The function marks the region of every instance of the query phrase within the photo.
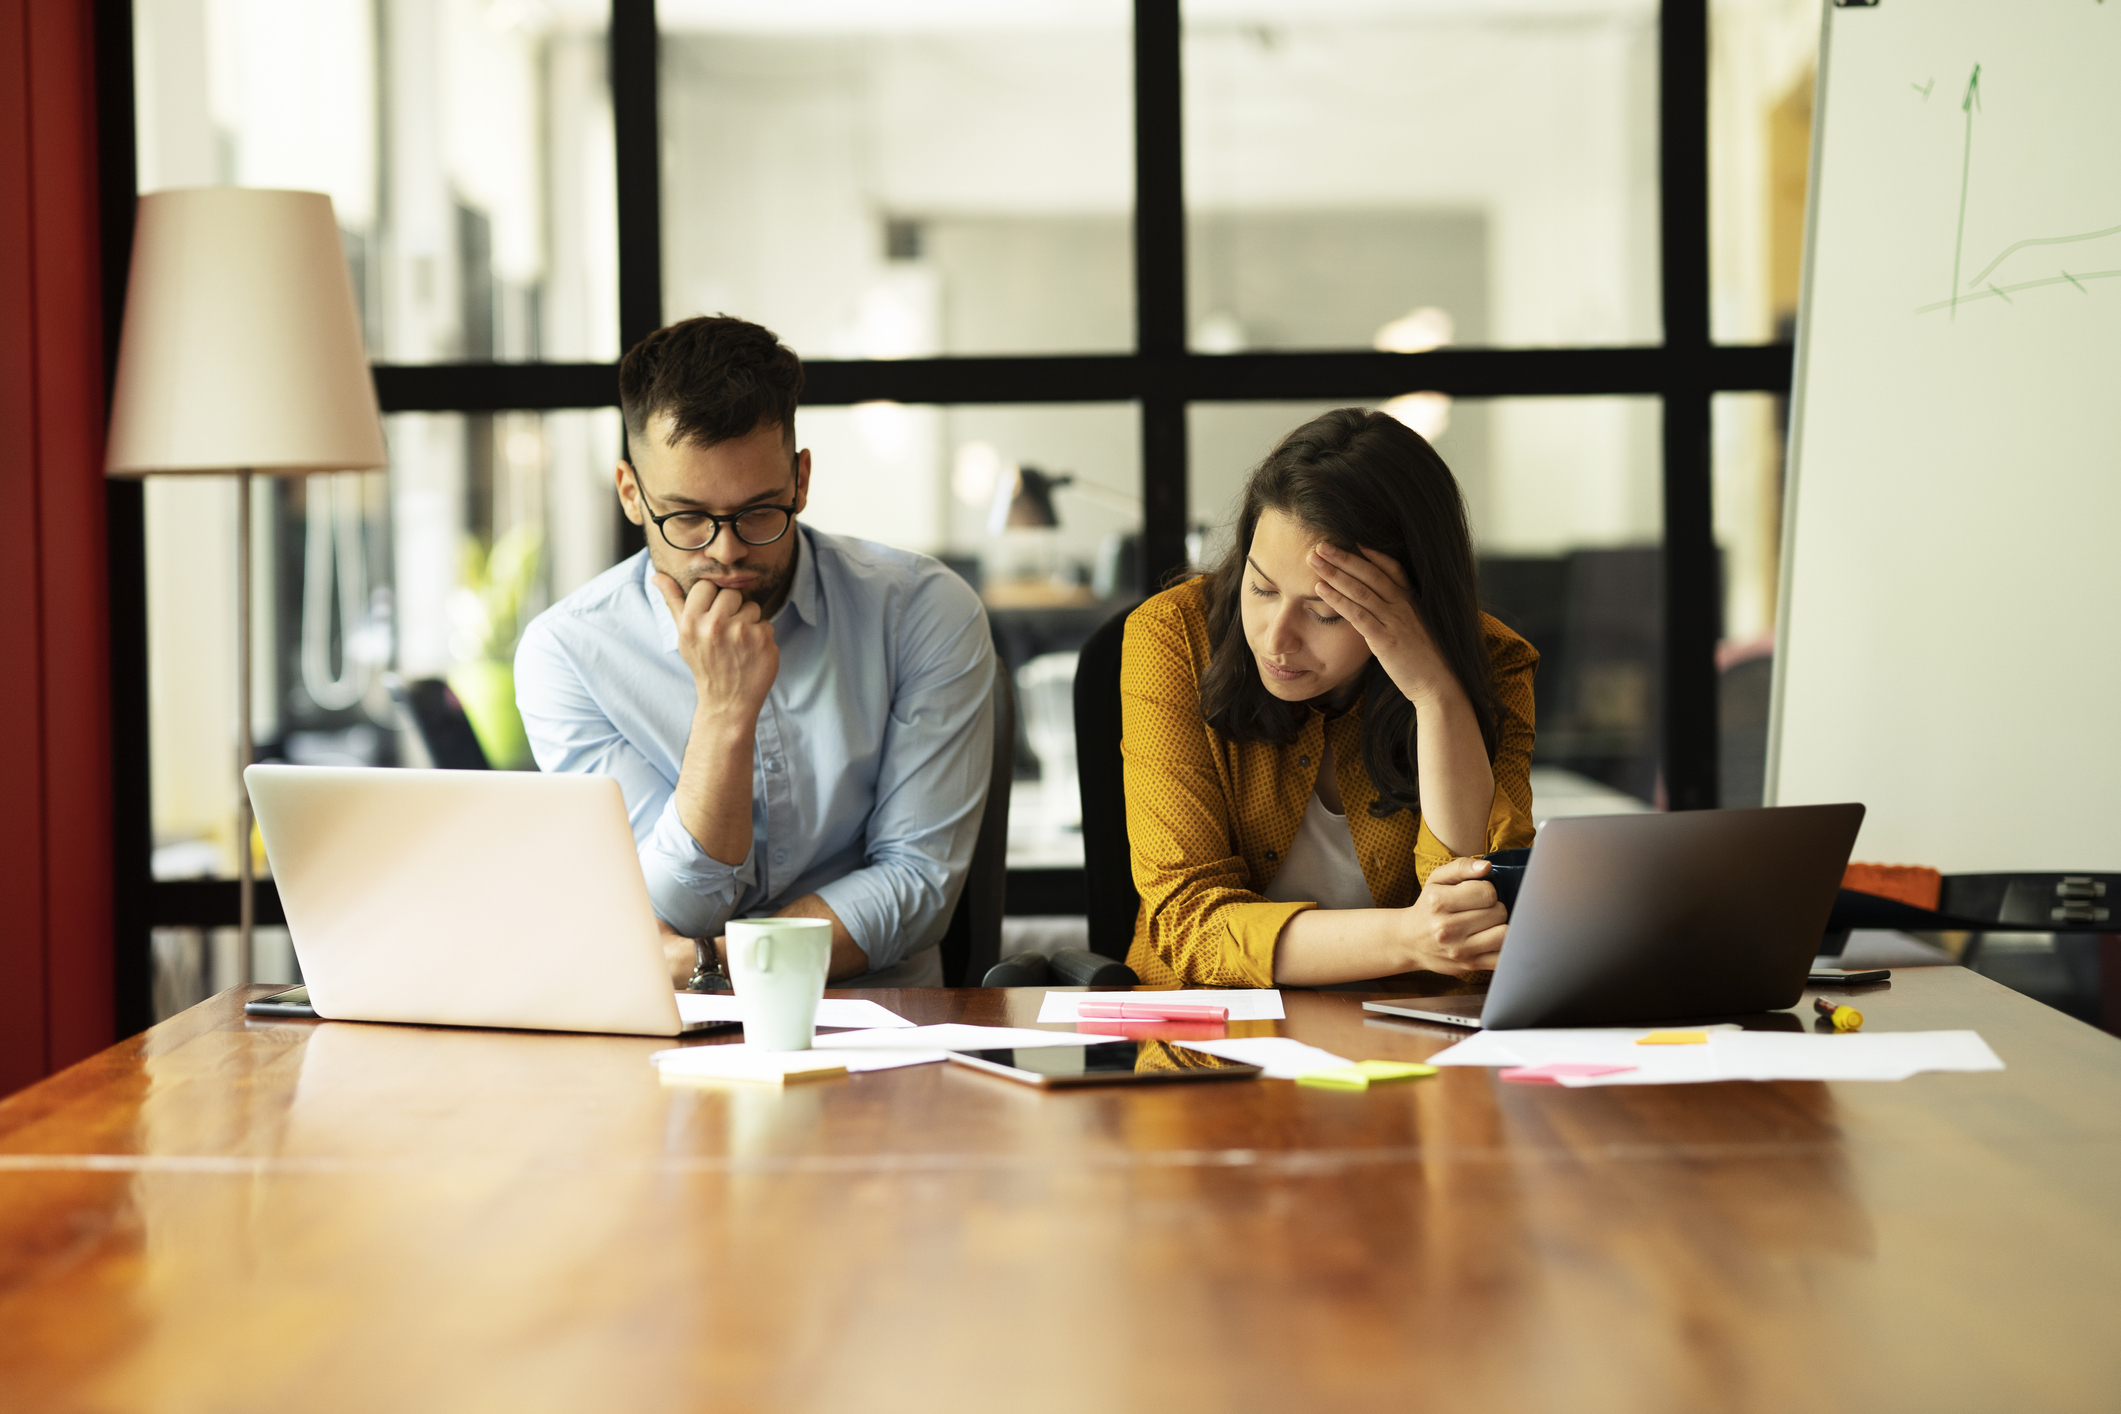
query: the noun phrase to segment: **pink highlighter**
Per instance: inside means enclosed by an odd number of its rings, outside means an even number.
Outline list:
[[[1227,1007],[1199,1004],[1085,1001],[1078,1006],[1078,1018],[1142,1021],[1226,1022]]]

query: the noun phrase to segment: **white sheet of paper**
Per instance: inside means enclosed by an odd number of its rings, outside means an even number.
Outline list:
[[[1904,1033],[1804,1034],[1742,1031],[1712,1035],[1709,1044],[1719,1070],[1731,1079],[1899,1080],[1924,1071],[1989,1071],[2005,1069],[2004,1064],[1976,1032],[1962,1030]]]
[[[1054,1032],[1029,1029],[952,1023],[913,1027],[903,1030],[879,1030],[822,1034],[814,1038],[817,1049],[864,1048],[971,1050],[1085,1045],[1125,1041],[1124,1037],[1076,1032]]]
[[[1631,1066],[1631,1070],[1603,1075],[1558,1077],[1569,1088],[1746,1080],[1899,1080],[1924,1071],[2003,1070],[2003,1063],[1976,1033],[1969,1031],[1843,1034],[1748,1031],[1726,1025],[1708,1028],[1704,1045],[1636,1045],[1635,1039],[1661,1028],[1503,1031],[1478,1033],[1428,1058],[1435,1065],[1516,1066],[1567,1062]]]
[[[819,1001],[815,1025],[823,1027],[860,1028],[912,1027],[914,1023],[870,1000],[858,998],[824,998]],[[743,1019],[741,999],[734,994],[676,992],[681,1019],[688,1024],[709,1020],[739,1021]]]
[[[945,1059],[943,1051],[903,1049],[860,1050],[844,1048],[787,1052],[757,1051],[742,1043],[731,1045],[715,1045],[675,1048],[654,1053],[651,1058],[664,1075],[743,1079],[821,1065],[842,1065],[849,1073],[939,1062]]]
[[[1301,1074],[1351,1066],[1353,1062],[1328,1051],[1285,1037],[1245,1037],[1214,1040],[1192,1040],[1175,1042],[1184,1047],[1242,1063],[1260,1065],[1267,1078],[1292,1080]]]
[[[1078,1019],[1077,1008],[1084,1002],[1133,1002],[1151,1005],[1162,1003],[1221,1006],[1227,1009],[1227,1020],[1279,1020],[1286,1016],[1279,989],[1206,989],[1120,993],[1088,993],[1049,991],[1045,994],[1037,1020],[1041,1023],[1072,1022]]]

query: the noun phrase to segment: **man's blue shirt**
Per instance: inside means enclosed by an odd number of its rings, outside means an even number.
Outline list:
[[[540,614],[524,633],[515,664],[518,705],[540,769],[610,774],[622,788],[654,909],[683,936],[712,936],[732,917],[766,915],[811,892],[830,906],[869,958],[871,971],[849,985],[940,985],[939,941],[966,877],[987,793],[992,763],[994,654],[984,610],[970,585],[934,559],[799,526],[789,598],[773,619],[780,666],[756,726],[751,853],[738,865],[723,864],[702,850],[678,818],[673,800],[697,698],[692,676],[678,651],[676,629],[645,549]]]

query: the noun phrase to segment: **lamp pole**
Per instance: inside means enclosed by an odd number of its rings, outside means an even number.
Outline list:
[[[237,981],[247,987],[253,975],[254,879],[252,845],[252,808],[244,775],[253,753],[252,692],[252,471],[246,467],[238,472],[238,624],[237,647],[238,669],[238,829],[239,935]]]

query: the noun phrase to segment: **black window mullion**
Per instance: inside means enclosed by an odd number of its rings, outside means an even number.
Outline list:
[[[1122,354],[806,361],[805,405],[847,405],[876,399],[921,403],[1054,403],[1169,398],[1191,401],[1242,401],[1392,396],[1410,386],[1431,389],[1456,397],[1662,395],[1671,377],[1668,355],[1656,346],[1600,348],[1520,348],[1452,347],[1414,354],[1349,351],[1277,352],[1171,359]],[[373,365],[383,412],[549,410],[614,406],[617,367],[599,363]],[[1790,345],[1714,346],[1701,355],[1705,370],[1694,390],[1787,393],[1791,374]]]
[[[1666,798],[1672,809],[1714,808],[1718,803],[1718,704],[1714,653],[1721,626],[1721,596],[1711,502],[1710,400],[1712,393],[1709,292],[1708,123],[1708,0],[1662,0],[1660,23],[1660,221],[1666,377],[1663,393],[1663,664],[1662,707]]]
[[[1168,573],[1185,566],[1188,457],[1185,394],[1162,370],[1175,369],[1186,360],[1185,213],[1183,174],[1181,23],[1180,0],[1134,0],[1135,203],[1134,228],[1137,353],[1133,371],[1141,409],[1143,500],[1143,591],[1153,591]]]
[[[608,38],[616,165],[618,283],[621,349],[627,348],[663,324],[661,279],[658,44],[655,0],[613,0]]]
[[[116,1036],[130,1036],[152,1024],[151,910],[152,844],[144,482],[105,481],[111,765],[113,1008]],[[101,276],[106,402],[114,384],[129,273],[137,187],[135,88],[132,8],[129,0],[96,0],[94,11]]]
[[[473,364],[377,365],[370,367],[383,413],[423,411],[489,412],[522,410],[535,411],[616,406],[617,399],[617,366],[606,363]]]
[[[655,0],[612,0],[608,45],[614,123],[620,347],[622,352],[663,324],[660,224],[659,50]],[[613,560],[623,560],[641,547],[640,530],[629,522],[615,497],[609,509]],[[608,382],[605,405],[617,402],[615,370]]]

